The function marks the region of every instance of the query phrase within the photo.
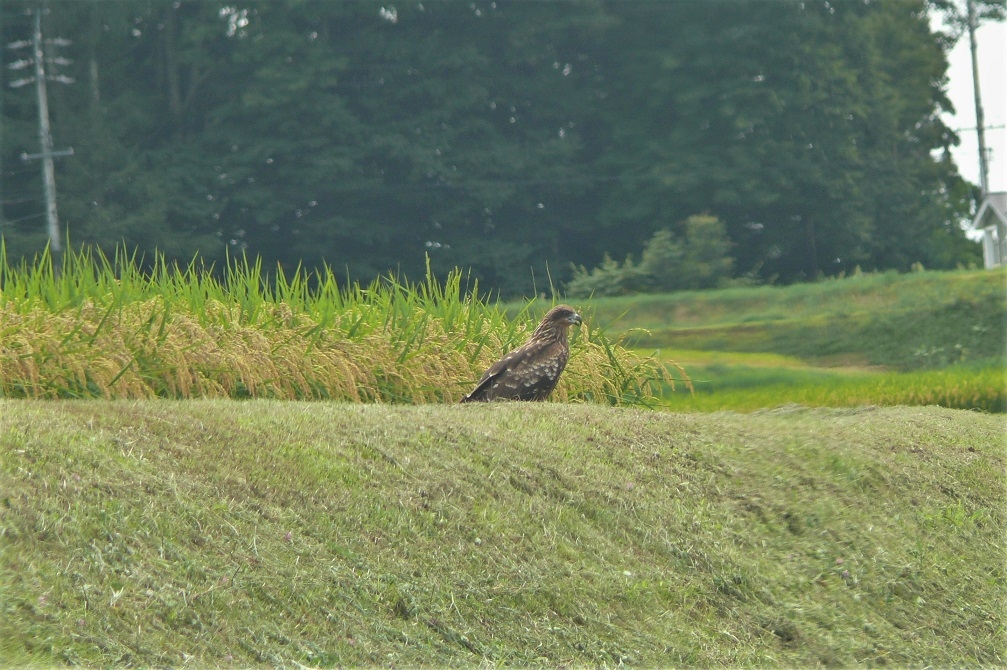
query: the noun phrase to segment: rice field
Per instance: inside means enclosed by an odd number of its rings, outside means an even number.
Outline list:
[[[513,318],[479,292],[478,284],[456,270],[441,283],[430,274],[417,284],[386,276],[366,286],[339,283],[329,268],[310,274],[301,270],[288,277],[279,269],[266,273],[259,262],[232,258],[220,276],[194,262],[183,268],[157,259],[144,270],[140,259],[120,251],[112,258],[84,251],[66,254],[61,272],[56,270],[48,253],[20,266],[11,266],[0,249],[0,396],[19,398],[256,398],[403,403],[457,402],[499,355],[522,343],[548,306],[531,300]],[[654,402],[666,384],[675,382],[657,361],[631,353],[592,324],[587,324],[572,335],[570,362],[553,399],[639,405]]]

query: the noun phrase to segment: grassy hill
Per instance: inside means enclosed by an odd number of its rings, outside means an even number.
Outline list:
[[[0,401],[0,665],[269,667],[534,665],[893,666],[1003,665],[1007,660],[1004,639],[1004,420],[999,416],[937,408],[782,409],[752,414],[677,414],[588,405],[402,406],[264,401]]]
[[[667,391],[670,404],[674,409],[707,411],[725,409],[745,411],[791,403],[813,406],[906,405],[933,405],[998,412],[1007,412],[1007,272],[1000,270],[861,275],[787,287],[770,286],[593,300],[590,315],[612,334],[622,332],[639,353],[656,355],[681,364],[693,381],[695,394]]]
[[[994,358],[1003,361],[1007,348],[1007,271],[973,271],[869,274],[784,287],[768,286],[598,299],[592,302],[593,314],[612,332],[628,332],[638,347],[784,354],[826,366],[851,364],[889,367],[904,370],[941,367],[964,362]]]

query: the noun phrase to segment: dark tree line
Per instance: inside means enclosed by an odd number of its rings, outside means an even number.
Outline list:
[[[946,149],[958,139],[942,122],[948,38],[930,31],[925,0],[776,0],[524,2],[426,0],[392,4],[293,0],[249,2],[134,0],[126,2],[47,2],[44,33],[72,39],[66,71],[77,83],[49,88],[54,140],[76,151],[57,165],[60,218],[74,244],[125,245],[188,262],[196,253],[219,264],[227,251],[257,255],[287,268],[329,266],[364,281],[390,269],[417,276],[428,254],[435,270],[469,266],[484,284],[511,295],[570,276],[571,263],[588,266],[636,252],[658,231],[680,229],[692,214],[715,216],[726,225],[735,273],[792,281],[864,267],[907,269],[914,262],[939,269],[979,258],[957,225],[970,210],[974,188],[961,179]],[[18,161],[19,153],[37,151],[36,106],[29,90],[4,88],[2,111],[2,230],[9,257],[35,254],[46,242],[38,168]],[[28,37],[31,2],[3,2],[3,41]]]

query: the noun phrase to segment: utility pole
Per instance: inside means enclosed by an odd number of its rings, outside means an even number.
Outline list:
[[[985,137],[985,126],[984,113],[981,100],[979,72],[978,66],[976,33],[977,27],[977,19],[974,0],[966,0],[968,29],[970,45],[976,116],[976,124],[979,152],[981,197],[985,197],[988,192],[988,158]]]
[[[54,167],[52,155],[53,145],[50,127],[43,54],[41,24],[41,10],[36,8],[33,42],[36,87],[38,100],[39,134],[45,191],[47,220],[51,249],[59,268],[62,264],[62,253],[56,201],[56,193]]]
[[[21,153],[21,159],[25,161],[41,158],[46,204],[47,227],[54,263],[58,269],[62,264],[62,249],[56,201],[56,190],[53,157],[73,155],[73,148],[54,152],[49,116],[43,43],[41,27],[41,8],[34,11],[34,30],[31,42],[15,42],[8,45],[12,50],[28,46],[32,47],[32,60],[21,60],[11,63],[8,67],[15,70],[34,65],[34,77],[13,81],[10,85],[16,88],[32,82],[36,84],[39,124],[40,154]],[[71,78],[59,75],[50,77],[55,81],[62,83],[74,83]],[[69,40],[55,39],[47,41],[54,46],[65,46],[69,44]],[[54,57],[49,61],[57,65],[69,64],[70,60]]]
[[[967,26],[969,34],[976,114],[976,126],[979,156],[980,178],[980,203],[986,199],[989,194],[988,157],[985,135],[986,126],[981,98],[976,35],[978,21],[975,5],[975,0],[966,0],[967,14]],[[1007,227],[1001,220],[997,219],[996,226],[996,236],[997,254],[1000,264],[1007,263]]]

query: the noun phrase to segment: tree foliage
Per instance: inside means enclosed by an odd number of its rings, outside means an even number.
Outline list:
[[[693,215],[681,224],[684,233],[677,235],[669,229],[658,230],[646,243],[639,263],[635,263],[630,255],[621,265],[606,255],[599,266],[589,271],[582,265],[573,267],[573,276],[566,286],[567,292],[573,297],[608,296],[642,292],[666,292],[712,288],[731,276],[734,260],[728,254],[731,246],[723,221],[708,215]]]
[[[186,260],[197,254],[219,265],[226,253],[246,251],[288,268],[329,266],[364,281],[390,269],[420,277],[427,254],[438,273],[459,265],[504,294],[526,293],[549,272],[558,272],[633,252],[691,212],[707,212],[723,225],[737,272],[790,281],[864,268],[947,267],[979,257],[958,226],[975,195],[946,154],[957,138],[942,122],[948,37],[930,31],[925,0],[809,2],[782,0],[640,3],[581,0],[559,3],[456,2],[432,0],[404,5],[283,0],[231,3],[188,0],[133,0],[128,3],[51,3],[43,21],[46,35],[72,38],[66,71],[77,83],[48,87],[56,147],[74,146],[75,155],[58,163],[59,209],[71,241],[108,248],[120,243]],[[38,151],[35,101],[28,87],[3,91],[1,230],[10,255],[33,255],[45,243],[38,167],[18,161],[19,153]],[[2,5],[4,41],[29,36],[29,2],[13,0]]]

